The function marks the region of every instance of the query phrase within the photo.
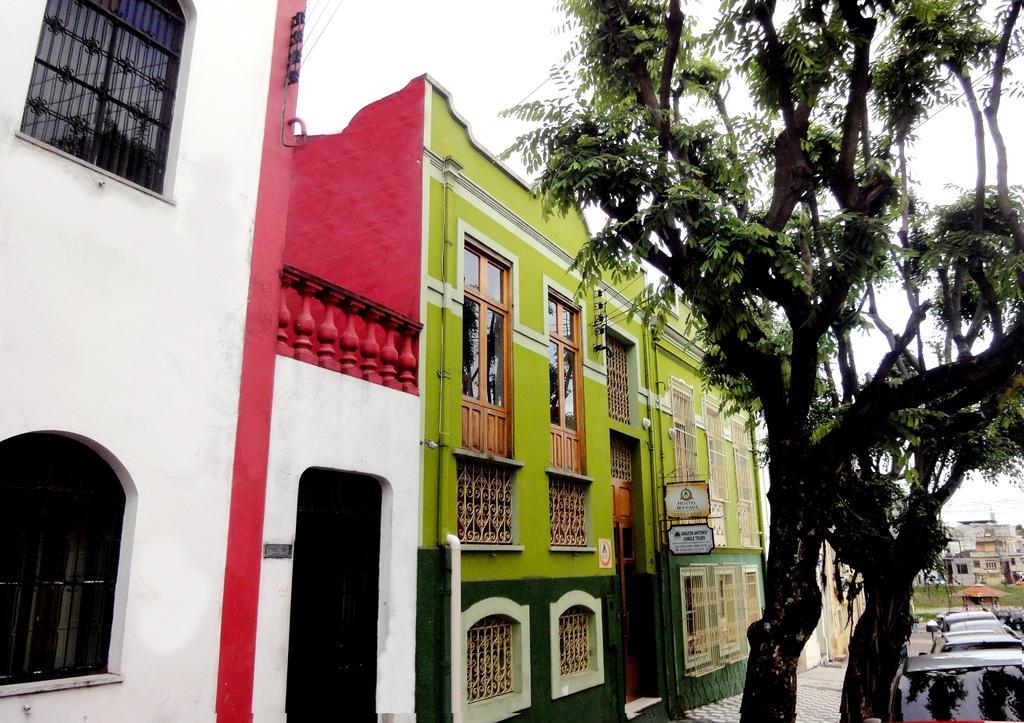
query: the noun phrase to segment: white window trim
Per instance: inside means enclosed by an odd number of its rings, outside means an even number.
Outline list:
[[[531,706],[530,633],[530,612],[528,606],[518,604],[508,598],[492,597],[478,602],[462,612],[461,651],[460,662],[464,672],[467,658],[467,638],[469,629],[480,620],[491,615],[500,615],[512,619],[513,651],[513,692],[493,698],[468,704],[467,683],[462,675],[461,703],[464,720],[474,723],[492,723],[509,718]]]
[[[582,591],[569,591],[550,605],[549,619],[551,671],[551,695],[553,699],[564,697],[586,689],[602,685],[605,681],[603,650],[603,623],[601,603],[597,598]],[[590,670],[568,676],[561,676],[559,618],[565,611],[574,606],[580,606],[590,610]]]

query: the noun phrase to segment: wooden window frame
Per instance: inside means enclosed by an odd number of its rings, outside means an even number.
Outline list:
[[[478,397],[467,395],[463,384],[461,409],[462,425],[462,448],[508,458],[512,456],[512,428],[511,419],[512,397],[511,342],[512,303],[510,298],[512,265],[467,236],[463,251],[463,260],[467,251],[478,256],[479,288],[475,289],[466,284],[465,267],[463,271],[464,316],[467,301],[477,304],[479,311],[478,324],[479,346]],[[485,325],[488,310],[503,317],[502,381],[503,403],[499,405],[487,401],[486,362],[489,350]],[[486,272],[488,261],[501,270],[501,282],[500,303],[489,297]]]
[[[581,316],[579,308],[550,289],[547,298],[548,305],[554,304],[555,329],[548,322],[549,356],[549,375],[551,350],[555,349],[558,372],[557,390],[558,394],[559,423],[550,421],[551,408],[549,403],[549,418],[551,434],[552,467],[580,474],[585,472],[583,405],[582,394],[582,371]],[[562,361],[565,351],[572,351],[574,359],[573,404],[577,429],[573,430],[566,426],[564,365]],[[572,329],[571,338],[560,333],[561,311],[570,312]],[[550,316],[545,307],[546,319]],[[574,447],[576,452],[566,451]]]

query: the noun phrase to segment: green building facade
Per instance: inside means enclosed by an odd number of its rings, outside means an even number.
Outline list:
[[[763,566],[761,501],[750,433],[743,418],[724,418],[699,376],[700,351],[681,335],[682,321],[675,317],[658,335],[627,314],[629,293],[642,287],[640,281],[578,293],[579,279],[568,267],[589,233],[581,215],[547,217],[527,186],[474,141],[465,121],[453,111],[448,93],[426,77],[423,169],[422,408],[423,412],[421,540],[417,579],[417,718],[422,721],[451,719],[451,552],[448,535],[459,537],[462,605],[458,631],[458,700],[465,720],[627,720],[627,713],[662,720],[743,689],[747,623],[760,615]],[[676,482],[708,484],[716,549],[705,555],[670,554],[664,490]]]

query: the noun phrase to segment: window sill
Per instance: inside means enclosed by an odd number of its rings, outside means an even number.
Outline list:
[[[548,467],[544,470],[548,476],[554,476],[586,483],[592,483],[595,478],[568,470],[552,467]]]
[[[592,554],[596,552],[596,548],[592,546],[571,546],[549,545],[549,552],[558,553],[587,554]]]
[[[525,550],[524,545],[512,544],[497,544],[475,543],[462,543],[460,548],[462,552],[473,553],[519,553]]]
[[[123,679],[121,675],[109,673],[100,673],[73,677],[36,681],[0,686],[0,698],[41,693],[62,690],[91,687],[102,685],[121,683]]]
[[[176,205],[175,200],[170,196],[142,186],[59,149],[20,131],[16,131],[14,136],[36,147],[59,156],[90,170],[104,177],[118,182],[126,186],[172,206]],[[101,179],[98,183],[102,186],[104,181]]]
[[[484,461],[495,464],[510,467],[520,468],[524,466],[524,462],[516,459],[497,456],[479,451],[462,448],[453,448],[451,453],[457,457],[469,459]]]

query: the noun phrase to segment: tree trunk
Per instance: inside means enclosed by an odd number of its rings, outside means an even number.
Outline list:
[[[784,494],[786,484],[773,471],[773,486],[769,495],[772,506],[768,566],[765,582],[765,610],[761,620],[751,625],[748,631],[750,648],[741,714],[742,723],[791,723],[795,720],[797,663],[805,643],[820,617],[821,595],[817,577],[817,567],[822,535],[803,501],[804,494]],[[805,489],[803,484],[796,484],[796,489]]]
[[[886,576],[865,578],[864,587],[866,608],[856,625],[851,642],[841,704],[841,723],[861,723],[865,717],[876,717],[887,720],[891,684],[901,661],[901,649],[910,632],[910,598],[914,572],[907,576],[896,574]]]

